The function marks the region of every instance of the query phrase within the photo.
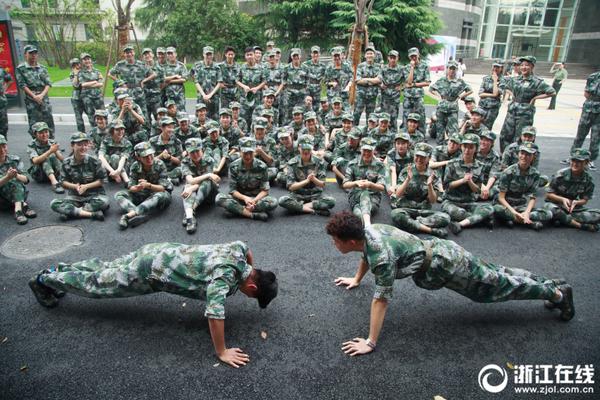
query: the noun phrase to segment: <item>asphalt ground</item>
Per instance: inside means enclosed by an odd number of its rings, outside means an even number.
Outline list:
[[[397,282],[376,352],[351,359],[340,350],[342,341],[368,335],[370,302],[374,289],[373,275],[368,273],[360,287],[350,291],[334,286],[335,277],[354,275],[360,254],[340,255],[323,229],[327,219],[319,216],[289,216],[279,207],[269,223],[224,217],[223,210],[213,207],[200,211],[198,233],[189,236],[182,227],[181,186],[174,189],[172,204],[164,213],[134,229],[118,231],[118,211],[114,199],[105,222],[77,220],[66,223],[83,229],[84,242],[53,257],[24,261],[0,257],[0,399],[188,399],[192,398],[299,399],[430,399],[439,394],[447,399],[527,399],[535,396],[514,393],[512,371],[505,365],[600,365],[599,272],[598,234],[551,227],[539,232],[522,228],[470,229],[450,238],[490,262],[524,268],[549,277],[564,277],[573,287],[577,316],[568,323],[560,322],[557,313],[545,310],[540,300],[479,305],[449,290],[427,291],[416,287],[410,278]],[[26,283],[40,269],[57,262],[72,262],[93,257],[111,260],[147,243],[169,241],[196,244],[220,243],[236,240],[246,241],[254,253],[256,267],[275,271],[280,283],[279,296],[263,311],[255,301],[239,293],[227,300],[226,340],[229,347],[240,347],[250,354],[251,363],[237,371],[218,362],[213,350],[203,302],[162,293],[132,298],[97,300],[67,295],[54,310],[39,306]],[[41,226],[64,224],[48,207],[54,195],[49,186],[30,183],[30,204],[40,215],[24,226],[16,225],[11,212],[0,212],[0,243],[17,233]],[[548,175],[562,167],[558,162],[567,153],[571,139],[538,138],[543,150],[540,170]],[[508,370],[509,384],[503,392],[493,395],[478,386],[478,372],[487,364],[496,364]],[[26,159],[27,125],[14,125],[9,132],[9,150]],[[325,189],[338,200],[334,212],[348,208],[347,195],[332,182]],[[389,203],[385,198],[373,222],[390,224]],[[57,139],[65,147],[72,128],[57,126]],[[557,394],[538,398],[579,399],[595,396]],[[120,189],[115,183],[107,186],[111,195]],[[273,196],[286,194],[282,188],[273,188]],[[227,180],[223,181],[220,190],[227,191]],[[597,197],[589,206],[600,207]],[[597,185],[599,172],[592,172]]]

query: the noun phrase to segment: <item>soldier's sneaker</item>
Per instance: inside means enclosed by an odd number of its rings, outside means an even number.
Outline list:
[[[189,234],[194,234],[197,228],[197,222],[195,218],[193,217],[186,220],[186,232]]]
[[[568,158],[562,160],[561,159],[560,164],[566,165],[569,165],[570,163],[570,159]]]
[[[330,210],[326,209],[322,209],[324,210],[314,210],[314,213],[321,216],[325,216],[327,217],[331,215]]]
[[[59,194],[63,194],[65,191],[66,190],[62,187],[61,183],[58,183],[54,185],[53,189],[55,193]]]
[[[448,230],[444,228],[432,228],[431,233],[433,235],[437,237],[444,238],[446,238],[448,235]]]
[[[104,221],[105,218],[104,215],[103,211],[99,210],[101,211],[98,211],[92,212],[91,217],[91,219],[100,221]]]
[[[36,277],[31,278],[28,284],[32,291],[38,303],[45,307],[50,308],[56,307],[58,305],[58,301],[51,289],[43,285],[38,282],[38,276],[34,276]]]
[[[129,219],[126,214],[124,215],[122,215],[119,221],[119,228],[120,230],[124,230],[128,228],[129,224]]]
[[[492,216],[486,220],[485,224],[489,230],[494,230],[496,223],[495,218]]]
[[[509,228],[512,229],[514,226],[514,221],[510,220],[506,220],[508,221],[505,221],[505,225]]]
[[[269,216],[266,212],[255,212],[253,213],[252,214],[252,219],[257,220],[259,220],[265,222],[268,220]]]
[[[598,224],[588,223],[583,223],[585,224],[581,224],[581,230],[592,232],[598,232],[599,228]]]
[[[35,218],[37,217],[37,213],[32,209],[31,209],[29,205],[25,203],[23,203],[22,210],[24,214],[27,218]]]
[[[149,218],[147,214],[142,214],[138,215],[133,216],[135,217],[130,218],[128,222],[131,227],[136,227],[146,222]]]
[[[554,286],[558,287],[567,283],[564,279],[552,279],[544,281],[544,284],[550,283],[556,285]],[[554,309],[558,307],[558,303],[553,302],[549,300],[545,300],[544,303],[545,308],[549,309],[550,310]]]
[[[448,226],[449,229],[453,234],[458,235],[462,231],[462,227],[459,223],[455,222],[450,222],[450,223]]]
[[[534,231],[539,231],[543,229],[543,223],[539,221],[534,221],[529,225],[531,229],[536,230]]]
[[[59,219],[63,222],[65,222],[69,220],[70,219],[68,215],[64,214],[60,214],[59,217]]]
[[[26,216],[24,214],[22,210],[21,210],[14,212],[15,221],[16,219],[17,224],[22,225],[27,224],[28,220]]]
[[[563,298],[561,302],[557,306],[561,311],[560,318],[565,321],[569,321],[574,317],[575,313],[573,298],[572,288],[569,284],[565,284],[558,287],[561,292],[562,292]]]

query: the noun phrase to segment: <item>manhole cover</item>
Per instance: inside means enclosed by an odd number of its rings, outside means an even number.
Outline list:
[[[63,225],[52,225],[32,229],[25,232],[20,233],[9,238],[2,244],[0,251],[3,255],[10,258],[27,260],[51,256],[62,252],[73,246],[82,244],[83,233],[79,228]]]

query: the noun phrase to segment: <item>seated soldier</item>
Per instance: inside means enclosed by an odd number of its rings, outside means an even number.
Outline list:
[[[538,208],[534,208],[536,200],[536,190],[539,184],[540,175],[536,168],[532,165],[535,155],[537,146],[533,143],[527,142],[520,145],[519,158],[517,163],[510,166],[503,171],[498,180],[498,189],[499,193],[494,206],[496,217],[506,222],[507,226],[512,227],[514,223],[523,224],[535,230],[542,230],[544,222],[550,221],[552,217],[552,213],[546,209]]]
[[[228,140],[220,135],[220,131],[219,124],[215,121],[211,121],[206,127],[208,135],[203,141],[203,147],[208,154],[212,157],[214,161],[213,172],[218,175],[223,176],[227,174],[226,166],[229,161],[233,161],[239,157],[239,151],[235,148],[230,148]]]
[[[445,174],[446,167],[453,159],[457,159],[462,156],[461,149],[461,136],[457,134],[450,135],[450,136],[446,145],[439,145],[434,148],[430,163],[430,168],[433,169],[438,177],[438,188],[439,193],[444,193],[443,182],[443,178]]]
[[[247,123],[240,115],[241,103],[234,101],[229,104],[231,111],[231,122],[232,126],[240,130],[242,134],[241,136],[245,136],[249,131]]]
[[[570,167],[559,170],[552,178],[549,186],[546,190],[546,199],[545,208],[551,212],[556,225],[562,225],[593,232],[597,232],[600,227],[600,210],[583,207],[592,199],[594,188],[594,184],[592,176],[585,170],[589,167],[590,157],[590,151],[576,147],[571,153],[570,160]]]
[[[502,171],[508,167],[518,162],[520,149],[520,145],[528,142],[535,143],[537,130],[534,126],[526,126],[522,131],[518,141],[510,144],[505,148],[501,158],[500,169]],[[532,166],[539,169],[539,164],[541,153],[538,145],[533,146],[536,148],[536,154]],[[550,179],[545,175],[540,175],[539,187],[543,187],[547,185]]]
[[[29,183],[29,177],[24,171],[24,166],[19,156],[8,153],[8,147],[6,139],[4,135],[0,135],[0,209],[5,209],[9,208],[14,211],[14,215],[16,220],[19,225],[23,225],[27,223],[29,218],[35,218],[38,214],[27,204],[28,191],[25,185]]]
[[[425,143],[418,143],[415,147],[414,164],[409,164],[403,168],[398,177],[399,185],[395,188],[390,201],[392,209],[391,216],[395,225],[402,229],[407,231],[428,233],[440,237],[446,237],[448,233],[445,227],[450,223],[450,217],[445,213],[432,210],[432,205],[436,203],[438,194],[435,188],[435,181],[437,177],[429,167],[429,162],[431,155],[432,147]]]
[[[484,182],[481,189],[479,200],[484,201],[488,201],[496,196],[498,192],[496,187],[494,186],[499,175],[500,157],[498,153],[493,149],[496,135],[493,131],[486,130],[481,133],[479,150],[475,158],[483,164],[482,182]]]
[[[235,161],[232,162],[229,168],[230,189],[229,194],[225,194],[219,193],[216,198],[217,205],[224,208],[231,214],[235,216],[241,216],[256,220],[267,221],[271,213],[277,206],[277,200],[269,195],[269,183],[267,165],[262,161],[255,157],[256,144],[254,138],[241,138],[240,144],[241,157]]]
[[[265,132],[267,136],[276,139],[275,133],[275,129],[276,127],[273,121],[274,116],[274,112],[273,109],[266,109],[261,113],[261,117],[265,119],[266,123],[265,124]]]
[[[341,97],[333,97],[332,102],[332,109],[328,112],[323,121],[323,124],[328,132],[331,133],[333,129],[338,129],[342,127],[342,119],[346,113],[344,112],[343,105]]]
[[[324,127],[318,124],[316,113],[312,111],[309,111],[304,114],[305,127],[297,133],[299,141],[303,136],[307,135],[312,138],[313,148],[313,154],[320,158],[325,160],[328,165],[331,161],[332,155],[330,151],[327,150],[328,144],[328,139]]]
[[[238,143],[240,138],[246,135],[238,128],[232,125],[232,111],[226,108],[219,109],[219,115],[220,131],[219,135],[227,140],[230,148],[234,148],[239,149]],[[239,151],[232,159],[236,159],[239,155]]]
[[[376,143],[375,152],[375,156],[377,157],[382,161],[385,159],[389,151],[393,150],[394,144],[394,139],[395,133],[390,127],[390,117],[388,113],[383,112],[379,114],[379,126],[373,129],[368,132],[368,136],[370,136],[374,139]]]
[[[352,128],[350,132],[347,135],[347,141],[337,146],[333,156],[332,167],[332,171],[334,172],[337,183],[342,187],[348,164],[353,160],[360,156],[361,152],[360,147],[360,134],[357,128]]]
[[[258,117],[263,117],[263,110],[272,110],[273,112],[272,118],[273,118],[272,124],[276,126],[279,120],[279,111],[273,106],[275,101],[275,91],[269,88],[265,88],[263,91],[262,98],[263,104],[257,106],[254,110],[252,116],[253,124]]]
[[[111,125],[109,130],[110,134],[102,140],[98,153],[98,158],[107,172],[109,178],[118,183],[122,182],[127,186],[129,182],[129,177],[127,172],[129,167],[129,160],[130,156],[133,151],[133,147],[130,141],[124,137],[125,133],[125,128],[120,120],[116,120]]]
[[[127,190],[120,191],[115,194],[115,198],[123,214],[119,222],[119,228],[123,230],[129,227],[135,227],[147,221],[151,213],[159,212],[167,207],[171,201],[172,184],[168,178],[166,166],[160,159],[154,157],[155,151],[151,144],[147,142],[137,143],[134,149],[136,160],[132,164],[129,170],[130,179]]]
[[[353,130],[353,114],[346,112],[344,112],[341,117],[341,127],[337,127],[331,130],[328,141],[329,145],[327,150],[335,153],[338,148],[343,144],[347,142],[347,137],[349,133]],[[360,140],[360,134],[358,135]]]
[[[158,107],[157,110],[156,120],[153,121],[152,124],[150,131],[150,137],[156,136],[156,135],[160,134],[161,130],[160,126],[160,122],[163,118],[167,116],[167,109],[164,107]]]
[[[112,115],[112,119],[113,121],[117,119],[121,120],[125,126],[125,130],[127,137],[134,145],[141,142],[148,140],[148,134],[145,128],[146,121],[144,115],[140,106],[133,102],[133,100],[128,93],[122,93],[117,96],[117,106]]]
[[[199,130],[190,124],[190,119],[187,113],[179,113],[178,120],[179,124],[174,131],[174,135],[179,141],[183,145],[188,139],[193,138],[200,138]]]
[[[292,110],[292,121],[286,126],[293,134],[293,139],[297,141],[299,133],[304,127],[304,123],[303,119],[304,115],[304,111],[303,107],[299,106],[294,106]]]
[[[385,165],[380,161],[374,157],[375,142],[371,137],[362,138],[361,145],[361,155],[348,163],[345,174],[342,187],[347,190],[350,190],[348,199],[350,207],[354,214],[363,220],[365,226],[371,225],[371,216],[378,210],[381,199],[381,194],[385,189]]]
[[[299,153],[291,137],[291,132],[286,128],[277,128],[278,133],[279,143],[275,149],[275,163],[277,170],[277,175],[275,179],[276,183],[284,187],[287,187],[287,163]]]
[[[463,127],[471,120],[472,111],[476,108],[477,104],[476,105],[475,99],[472,95],[468,95],[463,98],[463,100],[466,110],[462,118],[462,119],[459,123],[459,131],[462,131]]]
[[[448,228],[455,234],[459,234],[464,228],[483,222],[489,222],[494,213],[493,205],[477,202],[483,181],[482,180],[483,166],[475,157],[479,143],[479,136],[472,134],[466,134],[461,141],[462,158],[458,159],[453,159],[446,167],[443,184],[445,191],[441,208],[453,219]]]
[[[488,131],[488,128],[484,124],[484,120],[486,112],[483,108],[477,107],[471,111],[470,115],[470,119],[464,124],[460,130],[460,133],[463,135],[469,133],[475,134],[481,137],[483,132]]]
[[[94,151],[94,154],[98,154],[101,144],[104,139],[110,135],[108,123],[108,110],[95,110],[94,116],[95,124],[91,129],[89,134],[91,141],[92,146],[90,150]]]
[[[195,216],[196,209],[205,202],[212,204],[217,194],[220,181],[220,177],[213,172],[214,168],[214,161],[210,155],[205,153],[200,138],[192,138],[187,140],[185,144],[187,155],[182,161],[182,175],[186,185],[181,194],[183,201],[185,215],[182,223],[185,227],[187,232],[191,234],[196,231],[197,223]]]
[[[54,140],[49,138],[50,132],[48,126],[45,122],[37,122],[30,127],[35,136],[28,146],[28,151],[31,164],[28,170],[28,174],[38,183],[50,182],[53,188],[54,192],[60,194],[64,193],[64,189],[59,181],[62,163],[64,159],[59,146]]]
[[[168,99],[165,103],[165,107],[167,110],[167,117],[168,117],[172,118],[175,122],[175,124],[178,124],[177,118],[179,111],[176,101],[172,99]],[[185,112],[185,109],[180,111]]]
[[[257,298],[260,308],[266,308],[270,301],[277,296],[278,288],[277,279],[272,272],[255,269],[252,253],[245,243],[239,241],[224,244],[208,245],[187,245],[175,243],[158,243],[148,244],[129,254],[108,262],[95,258],[69,264],[61,263],[41,271],[29,281],[29,285],[39,304],[49,308],[56,307],[61,294],[70,293],[80,296],[95,298],[108,298],[129,297],[164,291],[187,297],[206,300],[206,308],[205,315],[208,319],[209,329],[218,358],[225,363],[236,368],[249,362],[249,356],[237,348],[229,348],[225,346],[224,326],[226,298],[235,293],[238,289],[248,297]],[[163,262],[152,262],[159,259]]]
[[[194,126],[199,132],[202,139],[207,138],[207,125],[211,122],[217,122],[207,117],[207,106],[203,103],[199,103],[195,105],[196,119],[192,122],[192,126]]]
[[[91,155],[87,154],[91,139],[84,132],[78,132],[71,136],[72,155],[64,159],[61,172],[62,186],[69,191],[66,198],[52,200],[50,207],[54,211],[60,214],[62,221],[71,218],[88,218],[104,221],[104,212],[109,206],[109,199],[103,186],[103,181],[106,177],[106,172],[99,160]]]
[[[181,168],[180,168],[183,150],[181,142],[174,136],[175,122],[171,117],[165,117],[160,121],[161,129],[161,133],[158,135],[151,138],[149,142],[154,149],[157,158],[162,160],[167,169],[167,174],[172,183],[178,186],[181,181]]]
[[[320,124],[325,126],[327,132],[331,132],[330,131],[327,125],[325,125],[326,118],[330,110],[330,108],[327,96],[321,96],[318,109],[317,112],[318,119]]]
[[[420,120],[421,116],[417,113],[409,113],[407,117],[405,128],[403,131],[409,134],[411,140],[411,144],[414,145],[417,143],[426,142],[423,133],[419,130],[420,124]]]
[[[256,146],[255,155],[256,158],[264,162],[267,166],[268,174],[268,178],[270,182],[274,180],[277,174],[277,170],[274,158],[274,153],[276,145],[275,139],[266,135],[266,119],[262,117],[258,117],[254,122],[254,137]]]
[[[279,199],[279,205],[284,208],[293,213],[301,213],[316,214],[326,216],[330,216],[330,209],[335,206],[335,198],[328,196],[323,196],[323,190],[325,186],[326,172],[326,165],[324,161],[313,154],[313,148],[309,137],[305,136],[299,140],[300,155],[293,158],[288,162],[287,175],[287,188],[290,194],[283,196]]]
[[[394,148],[389,151],[385,159],[385,164],[387,168],[386,180],[386,184],[388,195],[392,196],[397,188],[398,178],[402,170],[414,160],[411,150],[412,144],[411,146],[410,136],[405,132],[399,132],[394,137]]]
[[[358,126],[358,128],[361,134],[361,139],[368,136],[369,132],[375,129],[379,126],[379,123],[378,114],[374,112],[369,115],[366,126]]]

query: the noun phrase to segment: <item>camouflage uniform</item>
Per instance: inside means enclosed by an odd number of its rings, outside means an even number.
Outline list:
[[[438,104],[436,109],[437,125],[436,129],[437,133],[437,143],[442,144],[445,139],[445,133],[452,134],[458,132],[458,99],[461,94],[472,90],[470,86],[463,80],[459,78],[451,80],[444,76],[431,85],[430,90],[438,92],[442,99]]]
[[[74,113],[77,129],[80,132],[85,132],[85,126],[83,118],[83,114],[85,110],[81,96],[81,84],[80,82],[76,84],[74,80],[75,79],[75,75],[72,71],[69,76],[72,86],[72,95],[70,100]]]
[[[252,126],[253,126],[257,118],[265,116],[264,111],[270,112],[267,110],[270,110],[273,114],[272,119],[273,123],[272,125],[276,127],[279,126],[279,122],[280,116],[279,110],[274,107],[276,106],[272,106],[272,107],[268,109],[263,105],[265,104],[261,104],[254,109],[252,116]]]
[[[332,63],[326,67],[324,78],[324,82],[337,82],[337,86],[333,87],[327,84],[327,93],[328,101],[332,104],[334,97],[340,97],[343,103],[344,108],[349,108],[349,96],[348,92],[343,90],[353,78],[353,71],[348,63],[342,63],[339,69],[335,67]]]
[[[24,87],[28,87],[34,94],[40,94],[46,86],[52,86],[48,72],[46,67],[42,65],[31,66],[25,62],[17,67],[15,73],[19,89],[23,90]],[[29,96],[25,95],[25,105],[28,117],[29,129],[30,134],[35,140],[35,136],[32,130],[32,125],[38,122],[45,122],[49,128],[50,137],[54,139],[54,132],[55,128],[52,113],[52,108],[47,94],[43,100],[41,105],[32,100]]]
[[[403,83],[403,74],[402,67],[398,65],[393,68],[388,65],[383,66],[379,75],[379,78],[386,87],[381,89],[381,110],[390,115],[390,120],[392,129],[396,130],[398,125],[398,118],[401,94],[397,87]]]
[[[593,162],[597,160],[600,148],[600,71],[589,75],[586,82],[585,91],[589,93],[590,97],[584,101],[581,115],[578,126],[576,137],[570,150],[573,151],[577,148],[581,148],[586,137],[590,132],[590,141],[589,150],[591,154],[591,161]]]
[[[476,159],[483,165],[482,172],[482,180],[483,184],[487,184],[490,177],[496,177],[496,182],[500,174],[500,156],[492,147],[486,156],[478,152],[476,155]],[[496,184],[490,189],[490,198],[494,197],[495,194],[497,194]]]
[[[347,167],[350,162],[361,156],[360,145],[358,145],[354,148],[351,147],[349,141],[347,140],[338,146],[336,146],[331,165],[336,167],[341,173],[345,175]],[[339,179],[337,175],[336,176],[337,183],[341,185],[343,181]]]
[[[143,89],[146,100],[146,115],[149,122],[152,117],[158,122],[157,110],[162,106],[162,93],[161,86],[164,81],[164,77],[165,77],[163,68],[156,62],[151,66],[147,66],[150,70],[150,74],[156,74],[155,78],[145,83]]]
[[[390,150],[392,150],[394,146],[394,138],[395,132],[393,132],[391,128],[388,128],[383,132],[379,126],[369,131],[368,136],[372,137],[376,142],[375,151],[375,155],[381,159],[384,159]]]
[[[94,147],[92,152],[97,155],[100,148],[102,142],[105,138],[110,136],[110,132],[108,127],[102,130],[101,130],[96,126],[91,129],[88,135]]]
[[[395,165],[396,173],[396,183],[400,184],[399,178],[401,173],[406,166],[413,163],[414,157],[411,151],[409,149],[404,156],[400,155],[395,148],[391,148],[386,155],[387,172],[386,177],[386,186],[390,187],[391,183],[391,167]]]
[[[0,186],[0,209],[12,208],[15,202],[25,202],[28,196],[28,191],[24,183],[16,179],[16,177],[3,184],[5,185]],[[11,154],[7,154],[5,161],[0,166],[0,178],[4,177],[10,168],[16,169],[18,174],[27,175],[27,174],[24,170],[24,165],[19,156]]]
[[[169,140],[165,143],[160,133],[159,135],[150,138],[149,142],[154,149],[157,157],[165,150],[172,156],[180,159],[181,161],[183,151],[182,144],[177,137],[173,133],[169,138]],[[169,160],[162,160],[167,170],[167,175],[171,180],[175,180],[176,184],[182,176],[180,165],[176,165]]]
[[[223,136],[219,135],[215,143],[209,136],[203,139],[202,145],[206,152],[210,154],[214,161],[214,166],[218,166],[220,162],[223,157],[228,158],[230,147],[229,141]]]
[[[79,216],[79,209],[91,212],[103,211],[109,208],[109,199],[103,186],[91,189],[88,189],[83,195],[79,195],[76,190],[69,190],[68,195],[64,198],[52,200],[50,206],[53,211],[71,217],[75,217]],[[101,163],[98,159],[90,155],[86,154],[80,162],[76,161],[74,156],[66,157],[62,165],[61,176],[62,180],[74,184],[87,184],[99,180],[104,180],[107,176],[106,172]]]
[[[403,125],[408,119],[408,114],[412,113],[416,113],[420,115],[420,120],[419,131],[425,134],[426,119],[425,110],[423,99],[424,93],[424,89],[421,87],[413,87],[404,87],[403,116]],[[431,81],[428,65],[421,60],[414,69],[413,76],[413,84]],[[402,82],[406,82],[410,73],[410,63],[403,68]]]
[[[7,100],[6,96],[4,92],[4,88],[3,83],[6,83],[8,87],[13,80],[12,76],[2,68],[0,68],[0,134],[7,138],[8,128],[7,104]]]
[[[333,110],[332,110],[327,113],[327,114],[323,122],[323,123],[325,127],[330,134],[333,129],[338,129],[342,128],[342,124],[344,113],[342,109],[342,113],[341,111],[339,115],[336,115]]]
[[[174,131],[173,134],[180,142],[180,143],[184,144],[187,139],[194,138],[201,138],[200,132],[197,128],[190,124],[189,126],[188,124],[188,129],[185,133],[179,125]]]
[[[284,105],[285,103],[284,121],[289,122],[292,118],[292,112],[295,106],[303,106],[304,100],[307,94],[308,73],[302,65],[295,68],[291,63],[284,67],[285,96]]]
[[[432,156],[431,160],[435,162],[447,161],[447,160],[460,158],[462,154],[460,148],[451,156],[448,152],[448,145],[440,145],[435,147]],[[439,179],[443,180],[445,174],[446,166],[443,167],[437,168],[436,167],[435,172]]]
[[[126,61],[128,60],[120,60],[109,72],[109,74],[122,80],[126,83],[129,93],[132,97],[135,104],[137,104],[141,111],[141,116],[142,114],[148,122],[146,98],[143,88],[141,86],[141,81],[152,74],[152,71],[141,61],[137,60],[131,64]]]
[[[225,244],[209,245],[187,245],[175,243],[159,243],[147,244],[135,251],[109,262],[95,258],[70,264],[59,263],[55,271],[50,272],[42,271],[38,279],[44,285],[53,289],[91,298],[108,298],[129,297],[164,291],[190,298],[206,300],[205,317],[212,319],[225,319],[225,299],[236,292],[238,288],[250,275],[252,268],[247,262],[248,247],[245,243],[238,241]]]
[[[424,240],[391,226],[375,224],[365,228],[365,247],[363,258],[375,276],[375,289],[374,298],[388,300],[392,298],[394,280],[411,276],[416,285],[426,290],[435,290],[446,287],[476,302],[486,303],[513,300],[540,299],[553,300],[557,287],[554,281],[534,274],[525,270],[489,263],[473,255],[453,241],[434,238]],[[429,267],[422,271],[428,247],[432,252],[432,259]]]
[[[213,204],[218,191],[218,185],[210,179],[206,179],[198,184],[198,189],[188,197],[183,200],[184,208],[186,210],[190,209],[193,211],[200,205],[206,201],[210,204]],[[196,164],[187,156],[183,159],[181,168],[184,181],[187,176],[194,178],[205,174],[212,173],[215,166],[215,162],[213,158],[205,152],[199,164]]]
[[[120,161],[122,157],[126,157],[126,162],[123,168],[124,171],[128,169],[130,156],[133,151],[133,146],[131,142],[123,136],[120,143],[116,143],[110,135],[103,139],[99,147],[98,156],[102,155],[113,169],[117,169]]]
[[[371,84],[367,85],[357,85],[356,96],[356,102],[354,106],[354,114],[353,112],[354,120],[354,126],[359,126],[361,114],[364,108],[366,115],[367,120],[371,113],[375,110],[377,98],[380,92],[379,86]],[[380,64],[374,63],[370,65],[366,62],[363,62],[358,65],[356,79],[357,82],[364,78],[377,78],[381,72],[381,68]]]
[[[89,120],[92,127],[96,127],[94,116],[96,110],[105,108],[104,101],[101,88],[80,88],[80,97],[83,109]],[[103,82],[103,79],[99,70],[93,67],[88,70],[83,67],[79,72],[79,83],[81,84],[93,81]],[[81,132],[86,132],[83,130],[78,130]]]
[[[221,76],[224,87],[221,88],[220,93],[220,108],[230,108],[230,103],[235,101],[236,103],[239,99],[239,94],[237,90],[236,82],[239,76],[240,69],[239,65],[235,62],[231,65],[229,65],[225,62],[221,62],[219,66],[221,70]]]
[[[383,163],[374,157],[370,164],[365,164],[360,154],[358,157],[348,163],[345,173],[343,183],[366,179],[373,183],[380,184],[385,186],[385,167]],[[350,190],[348,201],[351,209],[355,215],[362,219],[362,215],[367,214],[372,215],[378,210],[381,199],[381,192],[368,189],[362,189],[355,187]]]
[[[490,97],[480,98],[478,106],[484,109],[486,113],[483,122],[488,129],[492,130],[494,123],[497,118],[502,102],[505,86],[505,81],[503,77],[499,77],[498,82],[498,97]],[[483,93],[493,93],[494,84],[491,74],[483,77],[479,92],[479,96]]]
[[[293,142],[291,148],[287,148],[282,144],[278,144],[275,149],[274,154],[276,169],[277,167],[276,183],[282,186],[287,186],[287,178],[288,162],[297,155],[297,149]]]
[[[273,181],[275,178],[278,172],[275,161],[275,151],[277,143],[274,138],[266,135],[260,140],[255,137],[257,147],[261,147],[263,151],[273,159],[272,165],[267,165],[268,177],[269,181]],[[263,161],[266,163],[266,161],[262,160]]]
[[[318,110],[319,102],[318,102],[321,96],[321,85],[324,80],[326,65],[319,61],[315,64],[311,59],[302,63],[302,67],[307,71],[307,94],[311,96],[313,100],[313,111],[317,112]]]
[[[259,65],[255,65],[251,67],[246,63],[239,68],[238,78],[237,80],[251,88],[259,85],[266,80],[266,71]],[[262,92],[258,91],[256,94],[252,94],[252,92],[248,92],[248,94],[244,94],[240,88],[239,100],[241,107],[240,114],[246,121],[249,126],[251,123],[251,118],[255,107],[262,103]]]
[[[270,64],[266,64],[265,68],[267,87],[266,85],[265,89],[270,89],[274,92],[276,92],[278,88],[282,83],[284,79],[284,69],[279,63],[272,67]],[[277,125],[281,125],[285,122],[283,120],[284,115],[284,111],[281,99],[281,92],[280,95],[275,97],[273,107],[276,111],[274,121]]]
[[[185,89],[184,83],[169,83],[164,89],[165,96],[166,100],[172,100],[176,102],[178,112],[185,112],[186,108]],[[176,75],[180,75],[184,79],[188,79],[188,71],[186,65],[179,61],[172,64],[167,62],[163,68],[165,77]]]
[[[223,81],[221,67],[213,62],[210,66],[206,65],[204,61],[195,62],[193,69],[194,82],[202,87],[205,94],[210,94],[217,85]],[[207,106],[207,116],[214,119],[218,118],[218,114],[220,105],[220,96],[218,90],[211,98],[207,105],[198,91],[197,96],[197,103],[205,103]]]
[[[48,182],[48,175],[54,174],[56,178],[60,181],[61,173],[62,163],[55,154],[51,154],[40,166],[32,163],[28,170],[28,174],[38,183]],[[57,143],[53,140],[49,139],[47,144],[43,145],[36,138],[30,142],[27,149],[30,160],[39,156],[49,150],[52,144]]]

